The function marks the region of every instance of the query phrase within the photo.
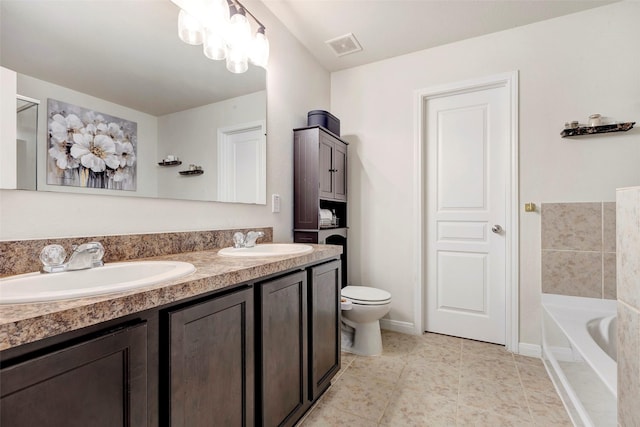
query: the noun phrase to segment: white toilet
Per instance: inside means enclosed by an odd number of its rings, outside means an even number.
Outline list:
[[[350,285],[343,288],[340,294],[345,301],[342,305],[342,338],[343,351],[365,356],[370,356],[382,353],[382,341],[379,320],[390,311],[391,295],[386,291],[370,287]]]

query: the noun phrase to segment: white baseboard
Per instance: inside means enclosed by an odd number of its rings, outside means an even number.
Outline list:
[[[380,319],[380,325],[382,329],[388,330],[401,333],[412,335],[419,335],[420,333],[415,331],[415,326],[413,323],[394,320],[388,319]]]
[[[518,354],[524,356],[532,357],[541,358],[542,352],[541,346],[536,344],[524,343],[520,342],[518,346]]]

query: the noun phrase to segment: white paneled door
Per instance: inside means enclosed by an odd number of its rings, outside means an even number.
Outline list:
[[[426,189],[427,273],[426,330],[429,331],[505,345],[506,287],[506,235],[511,231],[506,229],[508,194],[510,127],[510,95],[508,87],[497,85],[425,99],[425,113],[427,182]]]

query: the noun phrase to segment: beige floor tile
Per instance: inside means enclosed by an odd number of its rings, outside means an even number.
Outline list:
[[[400,390],[405,388],[419,392],[427,396],[438,396],[453,399],[457,399],[459,386],[459,370],[450,369],[448,366],[440,366],[436,365],[427,367],[423,366],[415,366],[407,365],[402,373],[397,385],[397,389]]]
[[[460,369],[462,380],[477,380],[481,379],[488,382],[499,382],[508,384],[518,388],[521,384],[516,365],[513,361],[508,359],[502,360],[491,358],[473,357],[462,358]]]
[[[345,411],[370,421],[376,422],[381,418],[382,414],[393,394],[393,386],[386,382],[369,377],[365,379],[360,378],[350,372],[350,367],[341,377],[338,381],[329,388],[322,399],[322,403],[330,406],[337,410]]]
[[[346,352],[342,351],[344,352],[341,352],[341,361],[343,365],[347,365],[351,363],[357,356],[354,354]]]
[[[416,348],[421,337],[417,336],[397,333],[383,330],[382,333],[383,351],[382,356],[396,356],[405,357]]]
[[[482,427],[507,426],[527,427],[532,425],[546,427],[571,426],[570,420],[540,359],[513,355],[502,346],[431,333],[420,336],[411,336],[383,330],[383,354],[375,357],[365,357],[342,353],[342,368],[329,389],[300,425],[329,427],[333,426],[378,427],[414,426],[425,427],[478,426]]]
[[[473,357],[474,358],[482,358],[503,361],[513,361],[513,354],[507,351],[504,346],[500,345],[477,341],[469,340],[464,340],[462,344],[462,358],[464,359]]]
[[[397,390],[386,409],[379,425],[392,427],[401,426],[451,426],[455,425],[456,410],[456,399],[445,398],[437,396],[427,395],[406,388]]]
[[[351,363],[352,363],[356,356],[357,355],[349,354],[351,353],[342,352],[341,357],[341,367],[332,380],[335,383],[340,377],[349,367]]]
[[[298,425],[298,427],[340,427],[344,426],[357,427],[373,427],[377,426],[376,421],[368,420],[345,411],[335,408],[330,405],[320,402]]]
[[[499,426],[504,427],[510,426],[517,427],[525,427],[534,426],[534,425],[529,415],[525,416],[518,416],[508,413],[498,412],[491,410],[482,410],[475,408],[462,405],[458,407],[457,420],[457,426],[462,427],[462,426],[495,427]]]
[[[349,372],[361,379],[373,378],[394,385],[398,380],[405,366],[406,362],[404,358],[382,355],[371,357],[356,357],[349,367]]]
[[[516,363],[519,364],[524,364],[538,366],[544,366],[542,361],[541,359],[537,357],[533,357],[518,355],[514,354],[513,356]]]
[[[488,381],[470,378],[465,379],[461,378],[459,397],[459,404],[464,406],[486,411],[488,410],[498,413],[508,414],[526,419],[529,415],[526,398],[523,389],[518,385],[515,386],[504,382]]]
[[[527,388],[525,384],[525,392],[529,409],[535,424],[541,426],[565,426],[569,427],[573,425],[560,398],[551,384],[551,388],[541,389]]]
[[[420,364],[430,366],[434,364],[446,365],[457,369],[460,363],[460,351],[455,347],[430,345],[428,346],[418,346],[407,358],[407,364],[418,365]]]
[[[518,371],[525,391],[538,391],[551,393],[557,396],[553,383],[549,377],[545,368],[543,365],[525,364],[518,364]]]
[[[449,347],[460,351],[463,339],[446,335],[431,333],[425,333],[417,343],[418,347],[430,346],[437,347]]]

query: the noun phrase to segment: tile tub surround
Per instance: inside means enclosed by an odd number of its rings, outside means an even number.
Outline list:
[[[617,190],[617,238],[618,256],[617,260],[618,282],[617,296],[618,300],[618,425],[622,427],[633,426],[640,426],[640,410],[637,405],[640,400],[640,187]]]
[[[192,252],[148,258],[152,260],[170,260],[190,262],[198,269],[191,275],[164,283],[125,292],[97,296],[86,298],[43,303],[0,305],[0,350],[2,350],[78,329],[199,295],[308,265],[324,260],[338,258],[342,252],[342,246],[326,245],[309,245],[314,248],[313,252],[302,255],[294,255],[263,258],[238,258],[222,257],[217,255],[218,250]]]
[[[616,299],[616,208],[614,202],[588,202],[586,203],[543,203],[541,207],[541,264],[542,292],[556,294],[597,298]]]
[[[571,422],[540,359],[518,356],[508,352],[501,346],[430,333],[419,336],[408,335],[382,330],[383,353],[376,357],[364,357],[343,353],[341,370],[334,379],[331,386],[316,405],[300,423],[299,427],[361,426],[365,427],[382,426],[561,426],[572,427]]]
[[[273,232],[271,227],[263,228],[197,231],[105,236],[94,236],[67,238],[9,241],[0,241],[0,277],[37,271],[42,267],[39,258],[40,251],[48,244],[61,244],[69,256],[72,251],[72,245],[93,241],[97,241],[103,244],[105,251],[104,262],[116,262],[142,258],[216,249],[232,245],[232,237],[235,232],[240,231],[245,233],[250,230],[261,231],[266,234],[257,242],[272,242]]]

